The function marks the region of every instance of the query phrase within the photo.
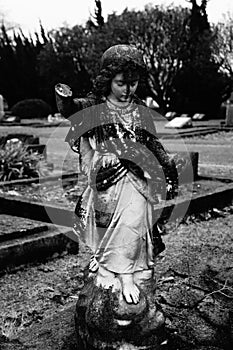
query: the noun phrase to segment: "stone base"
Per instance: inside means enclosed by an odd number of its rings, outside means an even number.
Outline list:
[[[106,350],[155,350],[160,348],[160,343],[159,339],[165,322],[164,316],[159,305],[155,302],[155,292],[153,286],[155,282],[152,277],[144,286],[140,285],[140,300],[138,304],[129,304],[124,300],[120,291],[114,291],[111,287],[107,289],[100,286],[96,285],[96,278],[89,275],[86,280],[83,289],[80,293],[76,307],[75,322],[78,345],[78,349],[83,350],[95,350],[99,349]]]

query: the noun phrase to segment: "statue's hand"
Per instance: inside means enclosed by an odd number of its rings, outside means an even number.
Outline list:
[[[55,86],[55,92],[57,108],[60,114],[61,113],[65,118],[69,118],[74,112],[74,104],[72,96],[73,94],[71,89],[68,85],[60,83]]]
[[[58,96],[66,97],[70,97],[72,96],[72,92],[71,88],[67,85],[62,83],[59,83],[55,85],[55,90],[56,94],[60,95]]]

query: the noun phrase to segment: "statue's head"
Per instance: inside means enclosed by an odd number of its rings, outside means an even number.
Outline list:
[[[112,80],[116,75],[121,74],[123,75],[125,80],[133,80],[140,79],[146,75],[146,70],[142,54],[135,46],[131,45],[119,44],[120,45],[115,45],[109,48],[104,52],[102,56],[101,61],[100,71],[96,79],[95,84],[95,93],[98,95],[106,96],[109,94]]]
[[[119,44],[120,45],[115,45],[107,49],[103,54],[101,60],[101,69],[110,69],[117,64],[117,65],[121,65],[121,66],[129,64],[139,69],[144,68],[145,65],[143,59],[142,53],[134,46],[133,45]]]

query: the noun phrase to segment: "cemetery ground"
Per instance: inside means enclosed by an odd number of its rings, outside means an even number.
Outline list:
[[[178,225],[178,222],[167,225],[167,232],[163,237],[167,249],[158,256],[155,269],[157,296],[165,314],[167,331],[161,339],[161,350],[229,350],[233,347],[233,240],[232,236],[233,218],[233,207],[230,205],[222,209],[199,214],[188,217]],[[53,259],[18,267],[12,271],[2,273],[0,277],[0,350],[24,350],[28,349],[47,350],[78,350],[75,344],[73,317],[76,299],[83,284],[82,279],[90,254],[83,245],[80,245],[78,254],[71,254],[66,251],[54,254]],[[233,131],[220,131],[200,136],[195,136],[183,139],[189,152],[199,152],[199,174],[211,178],[219,177],[233,180],[233,154],[232,150],[233,138]],[[47,153],[48,161],[54,163],[54,172],[59,173],[62,169],[68,171],[77,171],[77,155],[63,142],[69,127],[51,128],[13,127],[0,127],[0,134],[21,132],[38,135],[41,143],[47,144]],[[182,151],[184,147],[179,139],[171,138],[164,139],[165,144],[175,151]],[[20,227],[23,223],[19,220],[12,220],[11,226]],[[0,215],[0,225],[9,218]],[[158,122],[158,130],[164,131],[163,125]],[[205,122],[203,124],[214,125],[216,121]]]

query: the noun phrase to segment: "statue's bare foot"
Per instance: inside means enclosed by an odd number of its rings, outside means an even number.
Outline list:
[[[93,255],[90,260],[89,269],[90,271],[94,273],[95,272],[99,269],[99,264],[97,260]]]
[[[133,280],[133,274],[119,274],[119,278],[121,282],[122,287],[122,291],[123,295],[124,296],[127,303],[132,303],[136,304],[139,302],[140,292]]]

